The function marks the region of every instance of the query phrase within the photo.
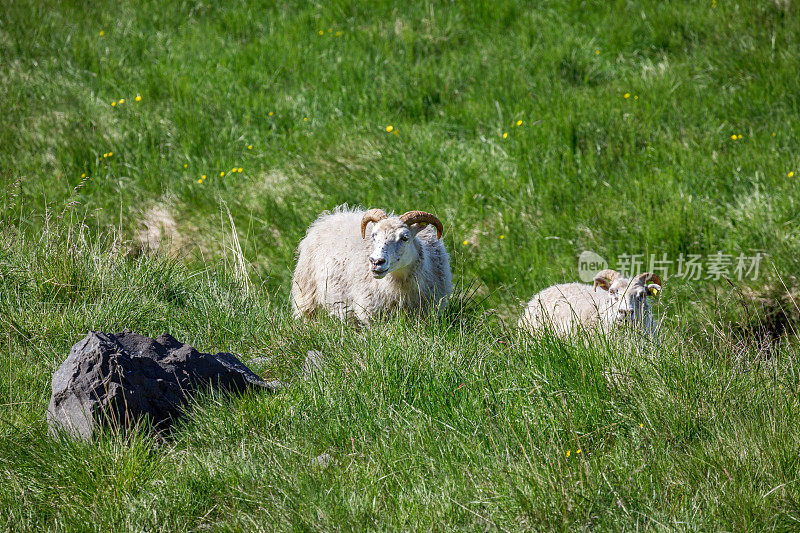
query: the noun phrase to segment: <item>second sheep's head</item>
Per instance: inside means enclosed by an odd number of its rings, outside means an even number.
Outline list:
[[[614,270],[609,269],[599,272],[594,279],[594,289],[600,288],[607,291],[612,304],[607,311],[609,321],[621,324],[638,324],[642,323],[651,327],[652,319],[649,298],[658,296],[662,287],[662,282],[659,276],[649,272],[640,274],[630,279],[623,276]]]
[[[421,211],[410,211],[398,216],[388,216],[382,209],[371,209],[364,214],[361,223],[362,238],[367,239],[367,226],[372,223],[369,236],[372,240],[373,248],[369,256],[369,266],[372,276],[377,279],[381,279],[391,272],[399,270],[409,266],[417,259],[418,250],[414,242],[418,233],[430,224],[436,228],[438,240],[442,237],[443,226],[437,217],[429,213]]]

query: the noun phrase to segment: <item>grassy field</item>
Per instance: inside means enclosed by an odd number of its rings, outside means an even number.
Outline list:
[[[275,530],[575,529],[788,530],[800,528],[800,355],[793,327],[798,319],[800,236],[800,7],[790,0],[759,1],[402,3],[40,2],[3,0],[0,11],[0,522],[6,530]],[[363,329],[324,320],[300,325],[289,318],[289,285],[296,245],[319,212],[343,203],[395,210],[427,209],[442,218],[459,294],[444,317],[419,321],[400,317]],[[227,398],[207,394],[169,437],[108,431],[87,444],[48,437],[45,415],[52,372],[86,331],[127,329],[155,336],[164,330],[204,351],[234,351],[264,376],[293,382],[280,394]],[[577,256],[589,249],[616,265],[627,254],[672,260],[656,315],[663,322],[661,343],[638,348],[618,339],[570,340],[522,335],[514,329],[521,302],[551,283],[578,280]],[[679,256],[764,256],[759,275],[682,277],[676,269]],[[325,368],[308,381],[296,377],[308,349],[325,353]]]

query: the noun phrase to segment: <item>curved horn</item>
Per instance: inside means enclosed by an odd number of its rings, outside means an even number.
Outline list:
[[[399,217],[402,222],[408,225],[416,224],[420,223],[425,224],[431,224],[435,226],[437,230],[437,239],[441,239],[443,232],[443,226],[439,219],[433,215],[433,214],[421,211],[409,211]]]
[[[643,273],[636,276],[635,280],[643,284],[643,285],[651,282],[661,286],[662,282],[661,278],[657,275],[649,272]]]
[[[369,222],[378,222],[382,220],[387,218],[386,213],[381,209],[377,208],[375,209],[371,209],[365,212],[362,218],[361,223],[361,228],[362,238],[366,238],[365,232],[367,226]]]
[[[593,288],[596,292],[597,287],[600,286],[603,290],[607,290],[611,285],[620,275],[618,272],[612,269],[606,269],[599,272],[595,275],[594,280]]]

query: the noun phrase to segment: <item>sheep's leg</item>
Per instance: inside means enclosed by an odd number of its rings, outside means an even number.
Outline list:
[[[366,325],[370,323],[372,318],[367,304],[363,302],[358,302],[353,304],[352,310],[357,320],[361,323]]]
[[[327,307],[328,307],[330,316],[338,319],[344,321],[348,319],[349,312],[348,306],[346,302],[330,302]]]

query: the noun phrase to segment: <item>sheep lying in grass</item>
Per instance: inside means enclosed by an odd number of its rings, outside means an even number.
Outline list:
[[[657,275],[650,273],[643,273],[631,279],[623,277],[616,271],[608,269],[600,272],[595,276],[593,286],[576,283],[563,284],[552,286],[536,294],[527,305],[518,324],[520,328],[530,331],[549,329],[560,335],[568,335],[583,330],[599,329],[607,332],[616,327],[630,325],[641,328],[649,335],[655,334],[649,298],[659,295],[662,282]]]
[[[292,281],[292,307],[295,318],[313,316],[319,308],[340,319],[356,319],[362,323],[368,323],[377,316],[396,310],[423,312],[440,309],[446,304],[452,290],[452,278],[448,254],[441,240],[443,225],[434,215],[420,211],[411,211],[399,216],[388,215],[380,209],[362,210],[340,206],[333,211],[323,213],[309,228],[298,249],[298,258]]]

